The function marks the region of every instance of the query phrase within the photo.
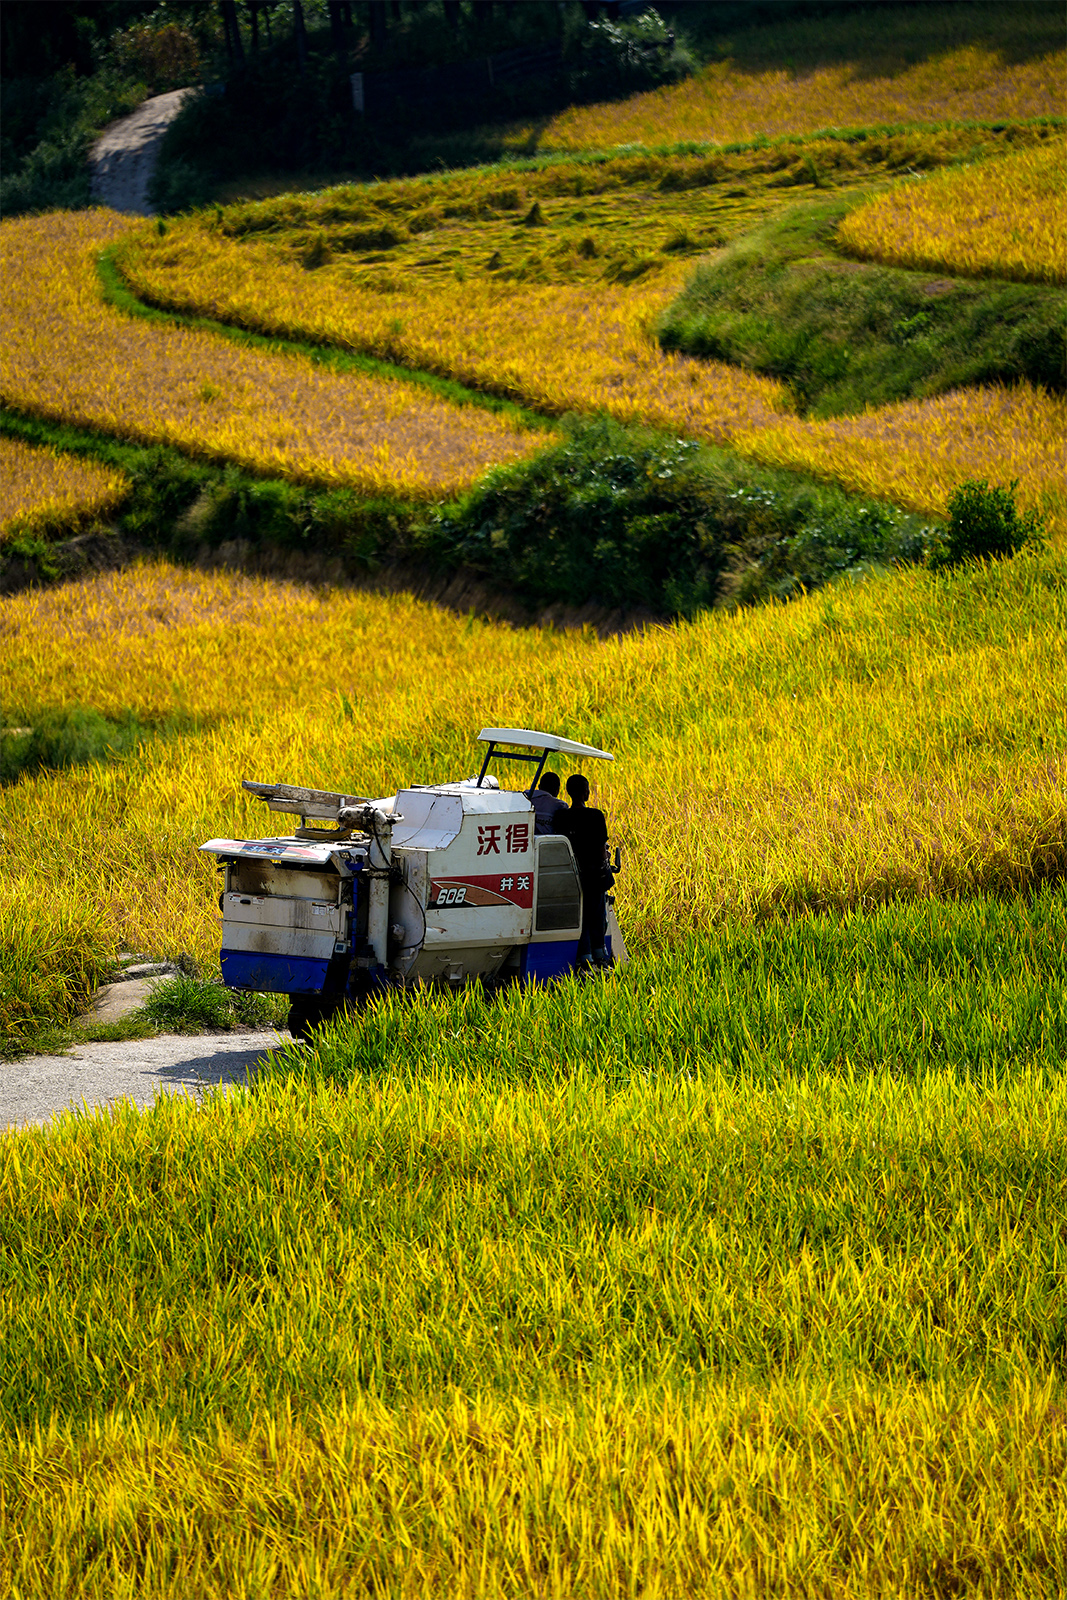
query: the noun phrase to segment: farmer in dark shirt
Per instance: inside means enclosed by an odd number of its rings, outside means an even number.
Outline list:
[[[536,788],[526,791],[527,796],[531,801],[535,814],[535,835],[551,834],[555,831],[554,822],[557,815],[567,810],[566,803],[559,799],[560,779],[556,772],[548,771],[542,774]]]
[[[607,964],[606,933],[605,875],[608,857],[606,820],[601,810],[587,806],[590,785],[584,776],[577,774],[568,778],[566,786],[572,806],[559,812],[555,818],[554,831],[566,836],[571,842],[581,882],[583,901],[583,922],[577,957],[579,968],[590,963],[599,966]]]

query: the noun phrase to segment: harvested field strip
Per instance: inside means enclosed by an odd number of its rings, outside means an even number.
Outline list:
[[[398,775],[422,783],[470,770],[472,730],[487,724],[559,727],[619,753],[615,768],[592,774],[631,867],[619,882],[621,916],[638,943],[666,944],[684,929],[713,929],[726,915],[747,918],[932,895],[1017,891],[1067,870],[1064,785],[1067,691],[1063,561],[1046,555],[939,579],[921,570],[775,607],[607,640],[465,620],[398,596],[319,595],[259,581],[206,577],[163,565],[0,601],[0,635],[11,720],[32,727],[36,709],[83,704],[156,722],[178,713],[228,725],[154,745],[120,763],[25,779],[2,794],[3,829],[22,844],[0,867],[0,911],[8,936],[5,1026],[29,1026],[47,951],[74,1008],[84,997],[85,952],[126,947],[164,955],[186,950],[209,971],[218,957],[216,882],[198,842],[225,833],[254,837],[268,827],[267,814],[240,792],[243,777],[278,778],[364,793],[391,793]],[[51,904],[44,910],[29,863],[50,860]],[[134,608],[159,626],[137,633],[123,617]]]
[[[537,141],[539,150],[606,150],[635,143],[655,147],[683,141],[730,141],[801,134],[822,129],[866,127],[874,123],[935,123],[950,119],[1022,119],[1063,115],[1065,55],[1062,49],[1024,61],[1010,61],[1005,53],[978,44],[952,50],[883,76],[872,75],[866,60],[799,71],[779,67],[745,70],[729,60],[713,64],[681,83],[641,93],[621,102],[569,108],[551,120]],[[789,54],[784,30],[779,40],[782,55]]]
[[[122,473],[97,466],[78,457],[31,445],[0,435],[0,541],[16,532],[56,533],[71,530],[88,519],[108,514],[118,508],[128,491],[128,481]]]
[[[1031,150],[962,171],[942,172],[904,183],[846,216],[838,231],[838,242],[852,254],[891,265],[975,276],[991,276],[1029,282],[1067,283],[1067,140],[1060,138],[1049,147]]]
[[[232,342],[197,331],[133,324],[103,304],[94,261],[102,248],[130,230],[129,218],[98,212],[57,214],[6,222],[1,227],[4,354],[0,374],[0,399],[22,412],[104,430],[145,443],[162,442],[213,459],[232,460],[256,472],[376,493],[428,498],[456,491],[494,465],[517,459],[545,442],[546,436],[521,432],[511,420],[474,407],[456,407],[432,398],[420,387],[317,371],[301,359],[236,349]]]
[[[736,440],[736,449],[758,462],[832,479],[853,492],[879,496],[921,513],[943,514],[949,495],[964,480],[982,478],[1001,485],[1017,478],[1019,506],[1046,514],[1050,531],[1059,543],[1067,539],[1067,494],[1063,486],[1064,447],[1067,440],[1067,402],[1027,383],[1010,386],[982,386],[955,391],[926,400],[891,405],[854,417],[817,421],[783,418],[775,427],[748,434]]]

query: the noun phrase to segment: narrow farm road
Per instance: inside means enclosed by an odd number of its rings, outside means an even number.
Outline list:
[[[112,1104],[127,1098],[143,1109],[151,1106],[158,1093],[180,1093],[195,1098],[218,1087],[246,1081],[266,1052],[288,1039],[288,1034],[271,1031],[153,1037],[145,1040],[83,1044],[60,1056],[36,1056],[0,1064],[0,1131],[10,1131],[26,1125],[43,1125],[58,1113],[71,1108],[106,1109]]]
[[[135,112],[111,124],[94,143],[90,155],[93,201],[117,211],[146,216],[153,214],[148,202],[148,190],[164,135],[187,98],[198,91],[186,87],[149,98]]]

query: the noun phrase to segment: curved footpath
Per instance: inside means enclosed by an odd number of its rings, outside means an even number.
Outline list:
[[[93,144],[90,154],[93,202],[117,211],[149,216],[154,214],[148,203],[148,191],[164,135],[187,98],[199,91],[187,88],[150,97],[134,112],[110,125]]]
[[[37,1056],[0,1064],[0,1130],[11,1131],[27,1125],[43,1125],[58,1113],[69,1109],[104,1110],[126,1098],[142,1109],[150,1108],[159,1093],[177,1093],[199,1099],[212,1090],[247,1081],[263,1056],[290,1036],[272,1030],[186,1036],[168,1035],[133,1041],[83,1044],[60,1056]]]

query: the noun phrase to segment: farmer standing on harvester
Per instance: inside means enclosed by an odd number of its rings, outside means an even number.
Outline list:
[[[581,881],[583,905],[582,929],[577,955],[577,970],[610,965],[606,945],[606,892],[611,876],[608,861],[608,834],[604,812],[587,804],[590,792],[589,783],[580,773],[567,778],[566,789],[571,799],[571,807],[558,811],[554,819],[554,831],[569,838]]]

